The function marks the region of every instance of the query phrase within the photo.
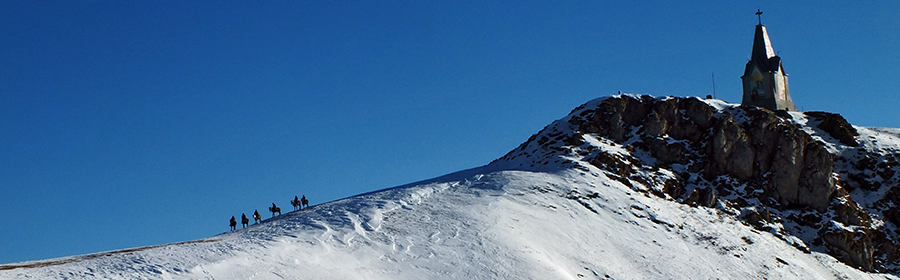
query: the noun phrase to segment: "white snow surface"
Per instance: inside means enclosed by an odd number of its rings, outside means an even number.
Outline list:
[[[505,170],[492,172],[489,168],[479,168],[446,176],[432,181],[365,194],[286,214],[245,229],[216,236],[193,243],[176,244],[128,252],[73,257],[17,264],[38,267],[1,270],[0,279],[61,279],[84,278],[142,279],[716,279],[885,279],[884,275],[870,275],[846,266],[821,253],[805,254],[768,233],[757,231],[706,208],[696,208],[644,195],[607,178],[569,170],[556,173]],[[570,199],[575,193],[599,194],[595,199]]]
[[[604,172],[578,158],[566,158],[567,163],[552,163],[533,168],[523,167],[534,158],[523,156],[417,183],[359,195],[284,214],[243,229],[195,241],[38,261],[0,265],[0,279],[438,279],[900,279],[893,275],[865,273],[840,263],[831,256],[818,252],[804,253],[768,232],[760,232],[715,209],[688,206],[640,192],[607,177]],[[594,147],[618,152],[616,146],[601,139],[584,139]],[[547,127],[565,129],[568,116]],[[600,98],[585,105],[596,104]]]

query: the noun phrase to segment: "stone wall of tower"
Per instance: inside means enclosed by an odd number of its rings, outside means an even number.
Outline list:
[[[775,92],[776,109],[778,110],[797,111],[791,99],[788,84],[788,76],[784,73],[780,66],[778,71],[773,73]]]
[[[766,108],[772,110],[778,110],[797,111],[791,99],[788,84],[788,77],[781,71],[759,71],[757,68],[747,67],[753,69],[741,77],[743,85],[743,93],[742,105],[755,106]],[[758,71],[758,75],[762,78],[754,77],[754,71]]]

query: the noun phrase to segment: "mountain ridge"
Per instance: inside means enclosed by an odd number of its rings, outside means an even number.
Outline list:
[[[823,213],[813,209],[800,210],[765,203],[771,198],[777,204],[783,197],[732,178],[713,178],[721,188],[713,188],[701,170],[710,165],[692,142],[679,137],[701,137],[683,128],[692,124],[674,122],[661,126],[663,118],[647,122],[640,108],[668,102],[673,117],[694,110],[716,114],[747,109],[716,100],[620,95],[593,99],[541,130],[511,152],[487,165],[397,187],[365,193],[272,218],[248,228],[207,238],[204,242],[156,246],[152,248],[84,259],[78,256],[56,259],[70,262],[31,268],[23,267],[0,270],[2,279],[58,278],[171,279],[257,278],[266,279],[302,278],[323,279],[365,278],[370,279],[495,279],[500,278],[621,279],[727,278],[738,279],[804,278],[827,279],[900,279],[891,274],[866,273],[844,264],[860,267],[850,255],[867,246],[837,248],[816,231],[795,231],[791,215],[808,218]],[[873,235],[879,229],[853,225],[852,217],[870,217],[870,213],[841,208],[843,215],[824,216],[830,220],[805,227],[832,230],[824,225],[832,222],[847,228],[845,232]],[[823,144],[829,153],[848,150],[823,130],[801,125],[796,127]],[[858,186],[848,190],[852,182],[835,181],[835,197],[852,199],[865,198]],[[879,268],[874,248],[871,271],[892,272],[886,257]],[[859,147],[873,147],[868,138],[873,130],[863,129]],[[644,127],[648,124],[683,130],[667,133]],[[877,147],[889,147],[895,136],[878,134],[883,143]],[[854,175],[839,161],[838,174]],[[684,120],[708,120],[701,115],[687,115]],[[832,199],[824,213],[837,214]],[[752,119],[739,113],[735,124]],[[643,137],[653,130],[659,139]],[[25,267],[41,261],[12,264]],[[761,111],[764,117],[780,113]],[[796,124],[806,115],[798,113]],[[818,237],[823,245],[812,244]]]
[[[548,127],[497,161],[533,156],[526,151],[526,145],[538,145],[547,154],[566,154],[570,157],[578,157],[607,172],[609,176],[630,186],[637,186],[661,198],[734,212],[746,222],[762,230],[774,229],[805,252],[810,245],[851,265],[867,271],[897,272],[898,259],[898,224],[900,220],[896,206],[900,204],[897,172],[900,138],[889,129],[874,130],[851,125],[839,115],[825,112],[788,112],[741,106],[697,98],[654,97],[635,95],[622,95],[594,100],[575,109],[570,115]],[[621,149],[611,152],[594,152],[597,143],[583,144],[582,139],[611,143]],[[529,167],[548,163],[541,160],[526,160]],[[813,238],[803,231],[817,230]],[[857,128],[865,133],[862,138]]]

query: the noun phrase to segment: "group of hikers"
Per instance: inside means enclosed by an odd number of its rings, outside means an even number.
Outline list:
[[[295,211],[310,207],[307,199],[304,194],[301,198],[296,197],[290,202],[294,207]],[[272,212],[272,216],[274,217],[276,213],[281,216],[281,209],[273,202],[271,207],[269,207],[269,211]],[[242,214],[241,222],[242,224],[242,228],[246,228],[249,224],[249,220],[246,215],[247,214]],[[233,215],[230,220],[230,227],[232,231],[236,230],[237,220]],[[255,210],[252,216],[254,218],[255,224],[261,222],[261,216],[258,212],[258,210]]]

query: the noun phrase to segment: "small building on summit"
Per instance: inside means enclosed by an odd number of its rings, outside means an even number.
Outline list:
[[[750,61],[746,65],[744,74],[741,78],[743,83],[743,94],[742,105],[749,106],[756,106],[773,110],[797,111],[792,101],[788,85],[788,76],[785,71],[780,57],[775,54],[765,27],[761,22],[761,17],[755,33]],[[755,13],[760,16],[762,12]]]

